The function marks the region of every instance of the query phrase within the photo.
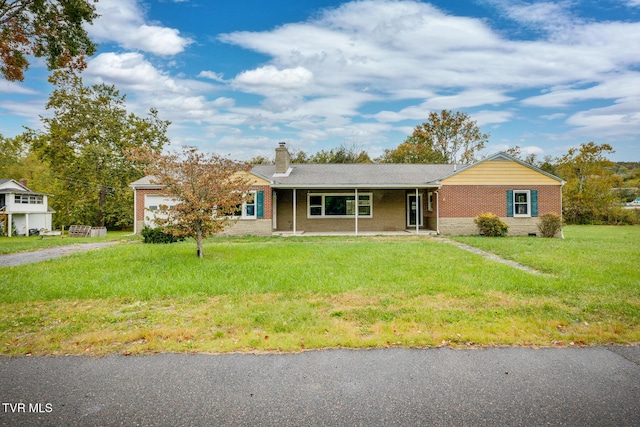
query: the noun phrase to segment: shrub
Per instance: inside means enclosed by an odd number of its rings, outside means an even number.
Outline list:
[[[164,232],[159,228],[152,228],[146,225],[141,232],[142,237],[144,243],[150,243],[154,244],[159,243],[173,243],[178,241],[182,241],[185,239],[182,237],[177,237],[169,233]]]
[[[561,230],[562,224],[562,220],[561,216],[553,212],[549,212],[544,214],[540,216],[540,220],[537,225],[542,237],[552,238]]]
[[[508,230],[508,225],[501,220],[498,216],[492,213],[482,213],[474,219],[475,224],[476,224],[481,235],[492,237],[501,237],[506,235]]]
[[[633,225],[640,224],[640,209],[626,209],[621,206],[613,206],[608,213],[607,223],[615,225]]]

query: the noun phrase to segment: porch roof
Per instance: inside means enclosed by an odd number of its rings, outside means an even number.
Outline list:
[[[253,174],[271,182],[272,188],[416,188],[439,187],[438,180],[455,172],[454,165],[437,164],[292,164],[287,174],[275,174],[275,165],[256,165],[251,169]],[[457,165],[458,170],[467,166],[465,165]]]

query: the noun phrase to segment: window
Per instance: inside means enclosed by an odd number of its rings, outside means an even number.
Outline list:
[[[15,195],[14,200],[15,204],[43,204],[43,196],[39,195]]]
[[[538,217],[538,190],[507,190],[507,217]]]
[[[253,190],[250,191],[246,201],[236,207],[233,217],[244,219],[257,219],[257,204],[258,202],[257,191]]]
[[[356,198],[355,193],[308,193],[308,218],[344,217],[355,217],[357,208],[358,217],[372,218],[372,193],[366,193],[358,194],[358,200],[356,205]]]
[[[428,207],[428,211],[432,212],[433,210],[433,197],[434,193],[432,192],[428,192],[427,201]]]
[[[530,216],[530,196],[529,191],[514,191],[514,216]]]

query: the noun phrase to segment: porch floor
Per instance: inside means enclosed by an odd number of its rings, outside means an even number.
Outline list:
[[[297,231],[295,234],[291,231],[273,231],[272,235],[277,236],[285,236],[283,237],[295,236],[356,236],[355,232],[313,232]],[[416,230],[404,230],[402,231],[361,231],[357,233],[357,236],[416,236]],[[437,236],[437,232],[434,230],[425,230],[427,229],[418,231],[418,236]]]

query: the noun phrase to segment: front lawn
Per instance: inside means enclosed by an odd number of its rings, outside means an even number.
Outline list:
[[[566,239],[465,237],[457,239],[535,268],[546,274],[534,275],[432,239],[412,237],[363,237],[213,238],[206,243],[204,260],[196,258],[193,241],[166,245],[123,245],[26,266],[0,268],[0,352],[4,354],[90,354],[159,352],[299,351],[305,349],[335,347],[527,345],[536,346],[640,343],[639,227],[565,226]]]

